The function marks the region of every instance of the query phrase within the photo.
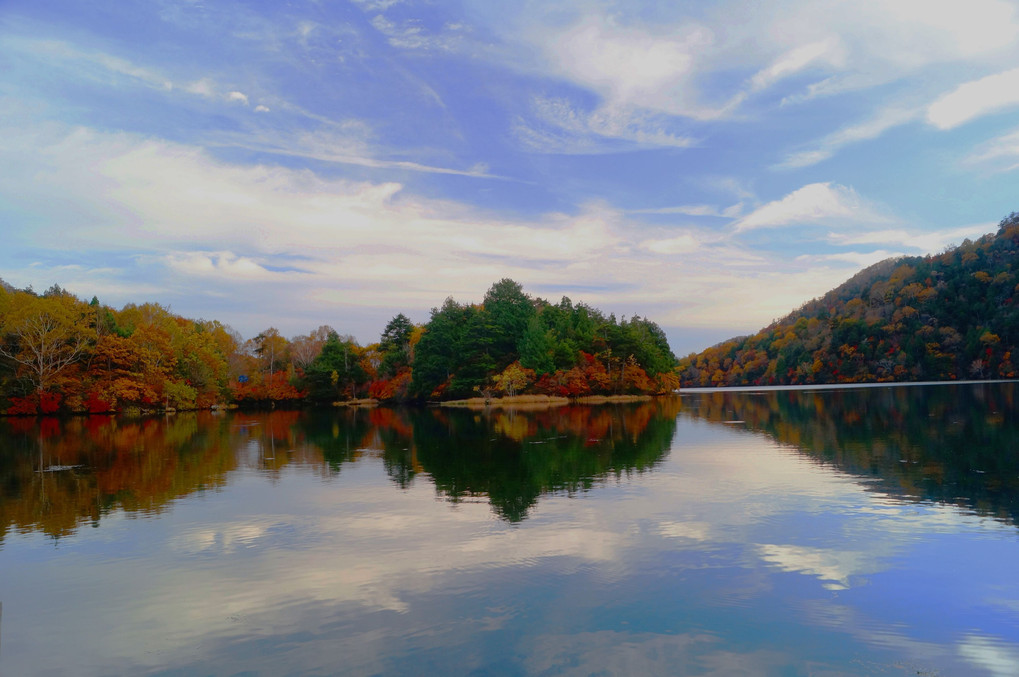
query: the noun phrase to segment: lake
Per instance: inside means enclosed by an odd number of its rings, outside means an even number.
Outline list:
[[[1019,430],[1015,383],[698,393],[640,403],[527,410],[405,409],[192,413],[153,418],[0,419],[0,675],[1019,675]]]

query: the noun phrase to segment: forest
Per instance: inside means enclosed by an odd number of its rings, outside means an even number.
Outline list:
[[[840,286],[753,335],[732,339],[680,360],[681,386],[723,386],[1015,378],[1016,370],[1013,358],[1019,339],[1019,214],[1013,213],[1001,221],[997,232],[929,256],[888,259],[865,269]]]
[[[326,325],[289,340],[272,326],[247,341],[221,321],[184,318],[155,303],[129,304],[117,311],[94,298],[88,303],[56,285],[40,294],[30,289],[17,289],[0,280],[0,413],[11,415],[200,409],[229,404],[263,406],[327,403],[367,398],[383,401],[430,401],[476,396],[488,397],[531,393],[572,397],[602,394],[659,394],[678,389],[677,362],[659,325],[640,316],[620,319],[564,297],[556,304],[529,295],[514,280],[504,279],[492,285],[481,303],[460,303],[448,297],[423,325],[415,325],[402,312],[389,321],[377,342],[366,346]]]

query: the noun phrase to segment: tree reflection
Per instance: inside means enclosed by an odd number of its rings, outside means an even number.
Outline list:
[[[1015,453],[1019,439],[1019,421],[1015,413],[1016,384],[1010,383],[800,391],[720,392],[684,395],[684,415],[716,422],[743,421],[748,430],[761,432],[820,461],[871,480],[871,487],[915,500],[933,500],[962,506],[1019,525],[1019,454]]]
[[[536,411],[499,410],[484,412],[442,409],[422,412],[414,421],[414,446],[418,463],[429,473],[438,491],[454,502],[485,495],[498,515],[512,522],[523,520],[542,494],[561,492],[571,494],[589,489],[598,481],[650,469],[666,456],[674,434],[679,402],[675,397],[637,404],[610,406],[572,406]]]
[[[182,413],[171,417],[130,420],[97,416],[65,420],[51,419],[0,419],[0,541],[12,529],[21,532],[40,531],[58,539],[115,511],[146,515],[161,513],[175,500],[194,492],[225,488],[233,471],[256,472],[276,482],[288,466],[333,478],[348,464],[367,458],[379,459],[397,487],[407,489],[419,477],[425,477],[451,502],[486,497],[500,517],[512,521],[523,520],[542,494],[585,491],[604,479],[650,469],[667,454],[674,432],[679,399],[664,398],[640,404],[562,407],[540,411],[501,410],[482,412],[439,409],[344,409],[336,411],[279,411],[251,414]]]
[[[200,489],[222,487],[227,473],[237,465],[227,422],[203,412],[169,418],[127,421],[97,416],[60,421],[56,419],[11,419],[0,426],[0,439],[6,452],[0,455],[0,476],[4,485],[0,501],[0,536],[5,536],[11,527],[19,531],[41,531],[57,538],[69,534],[85,522],[97,523],[101,516],[115,510],[156,514],[174,499]]]

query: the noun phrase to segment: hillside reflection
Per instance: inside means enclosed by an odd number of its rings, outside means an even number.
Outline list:
[[[511,521],[524,520],[543,494],[585,491],[606,479],[648,470],[665,457],[675,432],[679,398],[664,398],[653,401],[619,406],[572,406],[539,411],[498,410],[483,412],[437,409],[378,409],[216,415],[205,412],[139,420],[98,417],[71,419],[0,419],[0,543],[9,531],[40,531],[56,538],[69,535],[85,524],[98,525],[101,518],[116,511],[140,515],[159,514],[176,499],[197,492],[218,490],[228,485],[232,474],[253,471],[272,480],[290,468],[330,478],[363,458],[380,459],[394,484],[404,489],[420,478],[433,484],[440,495],[450,501],[487,500],[500,518]]]
[[[684,395],[683,415],[763,433],[839,470],[868,478],[875,489],[914,500],[932,500],[960,506],[1019,525],[1019,422],[1015,410],[1016,386],[1012,383],[801,391],[719,392]]]

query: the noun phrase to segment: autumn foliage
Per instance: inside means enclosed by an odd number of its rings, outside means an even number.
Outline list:
[[[719,386],[1015,378],[1017,371],[1013,357],[1019,344],[1019,214],[1012,214],[1000,223],[998,232],[947,250],[935,256],[891,258],[865,269],[842,285],[753,335],[727,341],[679,361],[683,386]]]

